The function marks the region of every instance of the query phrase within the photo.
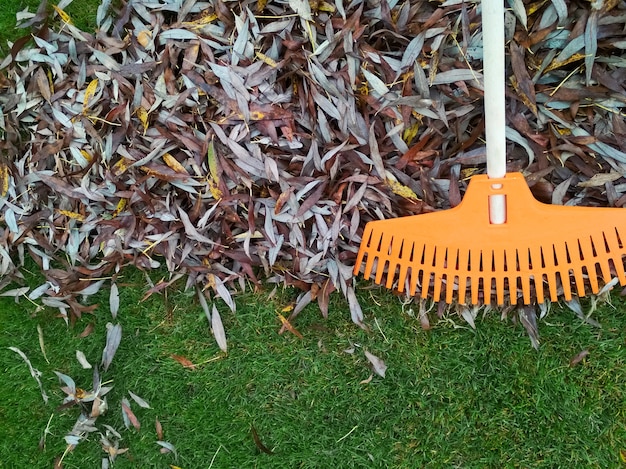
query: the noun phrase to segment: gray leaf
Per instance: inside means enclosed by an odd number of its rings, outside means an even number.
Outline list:
[[[364,354],[372,365],[374,372],[380,376],[384,378],[386,372],[387,366],[383,360],[367,351],[368,350],[364,350]]]
[[[102,355],[102,364],[104,371],[107,371],[119,346],[121,339],[122,334],[122,330],[121,325],[118,324],[114,325],[108,322],[106,326],[107,330],[106,343]]]

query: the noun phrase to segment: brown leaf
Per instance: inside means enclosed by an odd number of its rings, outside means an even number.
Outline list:
[[[277,314],[284,328],[288,330],[293,334],[300,339],[304,339],[301,333],[290,323],[288,319],[285,318],[282,314],[278,313]]]
[[[130,404],[126,398],[124,398],[121,404],[123,413],[136,430],[139,431],[141,426],[139,421],[135,415],[132,411],[130,407]]]
[[[258,449],[263,452],[270,455],[274,454],[272,451],[263,444],[254,426],[251,426],[251,433],[255,444]]]
[[[171,354],[170,357],[180,363],[183,367],[188,368],[192,370],[196,369],[195,363],[194,365],[190,360],[183,356],[174,354]]]
[[[520,97],[526,106],[537,116],[537,109],[535,92],[535,88],[528,71],[525,61],[525,49],[513,41],[510,43],[511,61],[513,72],[514,85],[516,88]]]
[[[569,365],[571,367],[573,367],[577,365],[585,359],[589,354],[589,351],[590,350],[586,349],[580,352],[570,360]]]
[[[163,430],[162,425],[158,418],[156,418],[155,421],[155,429],[157,437],[157,440],[164,440],[164,434]]]

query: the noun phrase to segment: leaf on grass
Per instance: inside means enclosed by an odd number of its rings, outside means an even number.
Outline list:
[[[74,380],[69,376],[59,372],[55,371],[54,372],[58,377],[72,392],[74,394],[76,390],[76,386]]]
[[[158,418],[156,418],[155,421],[155,429],[157,437],[157,440],[163,440],[164,436],[164,432],[162,426],[162,425]]]
[[[254,426],[251,426],[251,432],[253,440],[257,448],[261,451],[265,453],[270,455],[274,454],[272,451],[263,444]]]
[[[116,283],[112,283],[110,290],[109,300],[110,304],[110,311],[113,319],[117,319],[116,318],[119,308],[120,301],[119,298],[119,291]]]
[[[107,323],[106,328],[107,330],[106,343],[102,353],[102,364],[104,371],[107,371],[119,346],[121,339],[122,334],[122,330],[121,325],[118,324],[114,325],[110,323]]]
[[[39,343],[42,354],[47,363],[50,363],[48,359],[46,354],[45,347],[43,331],[40,325],[38,323],[37,327]]]
[[[130,402],[125,398],[123,398],[121,403],[122,411],[124,422],[127,429],[131,424],[138,432],[141,426],[139,421],[135,415],[132,411],[130,407]]]
[[[192,370],[196,369],[195,363],[194,365],[190,360],[183,356],[175,354],[171,354],[170,357],[180,363],[183,367],[188,368]]]
[[[540,342],[539,339],[539,334],[537,324],[537,311],[535,305],[524,305],[518,307],[518,315],[520,320],[522,324],[525,328],[529,337],[532,347],[538,350]]]
[[[279,313],[277,313],[278,317],[280,320],[283,326],[293,334],[300,339],[304,339],[301,333],[291,324],[289,320]]]
[[[91,369],[92,365],[87,360],[85,355],[82,351],[78,350],[76,352],[76,357],[83,369]]]
[[[573,367],[577,365],[582,361],[589,355],[589,351],[590,350],[586,349],[579,353],[570,360],[569,365],[571,367]]]
[[[13,289],[5,291],[1,293],[0,292],[0,296],[5,297],[17,297],[25,295],[30,289],[30,287],[21,287],[19,288]]]
[[[131,398],[141,407],[146,409],[150,409],[151,407],[148,402],[143,399],[129,390],[128,392]]]
[[[43,388],[42,381],[41,383],[40,377],[42,374],[41,372],[33,367],[30,361],[27,357],[19,348],[15,347],[7,347],[11,350],[18,354],[24,361],[27,365],[29,369],[31,375],[36,381],[40,389],[41,394],[44,402],[46,405],[48,402],[48,397]]]
[[[94,331],[95,327],[93,323],[89,323],[79,335],[79,338],[84,338],[88,336]]]
[[[174,454],[175,459],[177,459],[177,455],[176,448],[171,443],[164,441],[158,440],[160,441],[156,441],[157,444],[162,447],[161,452],[164,453],[168,453],[170,452]]]
[[[54,9],[61,19],[64,22],[71,25],[72,24],[72,20],[70,16],[63,10],[56,5],[52,5]]]
[[[211,328],[214,336],[219,347],[223,352],[227,352],[227,342],[224,328],[219,312],[214,304],[213,304],[211,316]]]
[[[371,375],[366,379],[360,381],[359,384],[369,384],[372,380],[374,375],[373,374],[369,374]]]
[[[386,372],[387,366],[383,360],[367,351],[368,350],[363,350],[366,357],[372,365],[374,372],[380,376],[384,378]]]

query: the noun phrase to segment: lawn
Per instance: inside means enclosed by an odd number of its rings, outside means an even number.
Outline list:
[[[364,310],[367,331],[352,324],[348,306],[339,293],[332,296],[329,319],[323,319],[315,306],[309,306],[292,322],[301,335],[287,331],[280,335],[280,314],[286,315],[298,295],[294,290],[265,288],[236,296],[236,314],[218,299],[217,306],[226,332],[228,353],[221,352],[194,291],[185,291],[183,279],[144,300],[149,283],[141,271],[127,270],[118,279],[120,306],[116,320],[111,317],[107,287],[88,299],[99,307],[67,326],[57,313],[25,298],[0,297],[3,326],[0,335],[0,467],[52,467],[61,457],[65,468],[105,467],[102,437],[119,450],[113,467],[249,468],[497,467],[624,467],[626,463],[626,303],[616,295],[592,314],[602,327],[592,327],[564,307],[555,306],[540,324],[541,346],[533,350],[524,328],[492,313],[476,320],[476,331],[456,315],[439,319],[432,314],[430,331],[422,329],[416,305],[404,305],[393,294],[360,281],[358,298]],[[93,369],[83,368],[76,355],[79,350],[91,365],[99,366],[107,338],[107,324],[121,325],[122,339],[108,370],[100,369],[102,383],[113,388],[106,396],[108,408],[95,422],[95,428],[70,452],[65,439],[81,414],[79,406],[62,406],[66,394],[55,371],[73,379],[77,387],[87,392],[93,388]],[[0,12],[0,38],[3,42],[25,34],[12,29],[15,12],[39,2],[16,2]],[[90,26],[98,2],[76,1],[65,9],[82,29]],[[383,360],[387,367],[384,377],[374,373],[365,351]],[[38,371],[47,402],[18,349]],[[36,272],[26,274],[28,285],[36,288],[42,281]],[[169,273],[163,271],[149,273],[153,284]],[[584,312],[591,310],[591,300],[583,300]]]
[[[365,332],[351,323],[346,305],[336,296],[328,321],[321,318],[313,306],[303,311],[295,324],[304,338],[288,333],[279,336],[278,312],[292,303],[294,292],[282,291],[270,298],[269,290],[238,296],[236,315],[221,304],[220,310],[228,337],[228,354],[223,354],[216,344],[201,306],[176,283],[163,297],[155,295],[142,302],[145,280],[140,272],[129,272],[121,289],[119,320],[124,338],[110,368],[101,377],[114,388],[107,396],[109,411],[97,420],[98,430],[64,458],[65,467],[97,467],[104,456],[99,440],[107,424],[121,433],[120,448],[130,448],[115,459],[115,467],[247,467],[620,467],[620,450],[626,448],[624,305],[619,300],[598,310],[593,316],[603,324],[600,330],[583,323],[570,312],[557,308],[541,324],[542,344],[538,352],[531,348],[524,329],[490,316],[478,321],[475,332],[461,321],[444,320],[425,332],[410,307],[402,308],[395,297],[381,290],[361,291],[370,330]],[[80,412],[77,407],[58,410],[64,396],[54,370],[72,377],[80,388],[91,389],[92,371],[81,367],[74,354],[79,349],[94,366],[100,362],[109,320],[107,291],[96,296],[100,308],[68,327],[48,310],[36,311],[30,302],[2,298],[3,330],[0,340],[4,379],[0,382],[0,453],[3,467],[46,467],[66,450],[63,436],[69,432]],[[51,399],[44,405],[37,384],[22,359],[8,347],[19,347],[41,373],[42,386]],[[120,402],[125,396],[142,427],[125,429]],[[388,367],[385,378],[372,373],[365,350],[383,359]],[[178,455],[159,453],[155,420],[162,424],[163,440],[174,446]],[[129,397],[128,390],[149,402],[151,409],[141,408]],[[186,368],[172,356],[184,357],[196,365],[194,369]],[[585,349],[589,355],[572,367],[570,360]],[[41,326],[47,363],[39,343],[37,325]],[[44,450],[36,449],[49,423]],[[92,323],[94,331],[82,339],[79,335]]]

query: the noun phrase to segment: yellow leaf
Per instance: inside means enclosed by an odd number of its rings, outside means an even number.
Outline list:
[[[86,150],[82,149],[81,148],[80,152],[83,157],[89,162],[91,162],[92,158],[92,157]]]
[[[52,75],[51,68],[49,67],[48,66],[46,74],[47,76],[50,88],[51,94],[54,94],[54,81]]]
[[[56,5],[53,5],[53,7],[63,22],[64,22],[68,24],[73,24],[70,16],[64,11]]]
[[[217,185],[213,180],[208,180],[209,186],[209,190],[214,199],[218,200],[222,198],[223,197],[223,193],[222,192]]]
[[[544,72],[545,73],[561,68],[573,62],[574,62],[586,59],[584,54],[576,53],[578,54],[574,54],[566,60],[558,62],[554,59],[546,68]]]
[[[317,10],[323,12],[334,13],[336,9],[334,5],[325,1],[321,1],[318,5]]]
[[[86,114],[86,112],[89,107],[89,101],[94,95],[97,89],[98,83],[98,79],[93,79],[89,84],[86,89],[84,96],[83,103],[83,114]]]
[[[420,123],[418,122],[414,122],[413,124],[404,130],[403,135],[403,139],[405,143],[409,144],[414,140],[418,133],[420,127]]]
[[[294,308],[294,306],[292,305],[288,305],[281,309],[281,312],[291,312]]]
[[[209,288],[215,289],[216,287],[216,283],[214,274],[208,274],[207,277],[207,282],[203,289],[203,291]]]
[[[219,182],[219,177],[217,167],[217,162],[214,144],[213,140],[211,140],[208,145],[207,157],[208,161],[209,172],[210,176],[214,181]]]
[[[148,127],[148,119],[149,115],[147,111],[142,107],[138,107],[136,111],[137,115],[141,122],[143,126],[144,132],[143,130],[144,136],[146,132]]]
[[[626,464],[626,450],[622,449],[620,451],[620,458],[623,463]]]
[[[273,68],[277,67],[277,64],[275,60],[274,60],[270,57],[262,53],[257,51],[255,55],[261,60],[268,65]]]
[[[182,469],[181,467],[173,465],[170,465],[170,468],[173,469]]]
[[[277,314],[281,322],[285,328],[298,337],[298,338],[303,339],[303,337],[301,333],[290,323],[288,319],[285,318],[282,314],[278,313]]]
[[[166,152],[163,156],[163,159],[167,166],[171,168],[174,172],[185,174],[189,174],[188,172],[180,162],[170,154]]]
[[[413,190],[397,181],[390,179],[386,180],[388,186],[389,186],[394,194],[410,199],[415,200],[419,200],[419,199]]]
[[[265,9],[268,0],[257,0],[257,10],[255,10],[259,13],[261,12]]]
[[[152,36],[152,32],[144,29],[137,34],[137,40],[142,47],[146,48],[150,44]]]
[[[59,210],[61,209],[57,210],[58,213],[67,217],[71,219],[74,219],[82,222],[86,218],[81,214],[76,212],[65,210]]]
[[[132,160],[123,157],[114,164],[111,169],[112,173],[116,176],[118,176],[124,173],[130,166],[133,163]]]
[[[181,23],[186,27],[193,30],[198,30],[211,23],[217,19],[217,14],[211,13],[212,14],[207,14],[194,21]]]
[[[0,163],[0,196],[4,198],[7,194],[9,189],[10,177],[8,165],[5,163]]]
[[[219,177],[217,163],[217,159],[213,140],[211,140],[208,145],[207,156],[209,170],[209,174],[210,178],[208,182],[210,191],[213,197],[217,200],[221,199],[223,195],[221,190],[219,188]]]
[[[117,217],[125,208],[127,204],[128,199],[124,198],[121,198],[118,203],[112,215],[113,218]]]

